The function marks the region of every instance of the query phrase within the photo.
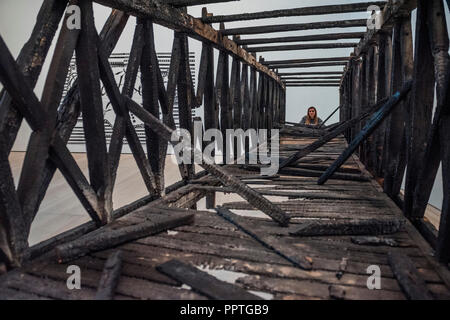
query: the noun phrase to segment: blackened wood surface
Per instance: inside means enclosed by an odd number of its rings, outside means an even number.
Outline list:
[[[116,288],[120,279],[121,272],[122,266],[122,252],[119,250],[110,255],[106,262],[100,281],[98,290],[96,294],[96,300],[109,300],[113,299]]]
[[[250,171],[228,166],[235,175],[269,193],[289,195],[295,193],[301,196],[290,200],[286,197],[275,201],[282,201],[280,205],[292,217],[290,227],[284,228],[255,210],[248,211],[232,210],[241,216],[236,220],[266,242],[290,257],[298,258],[302,256],[312,263],[312,270],[304,270],[294,267],[291,262],[281,257],[276,250],[270,249],[222,218],[210,212],[195,211],[195,222],[191,225],[181,226],[171,230],[96,252],[66,264],[44,261],[33,261],[29,267],[20,269],[19,275],[11,273],[0,279],[1,292],[12,292],[19,297],[34,295],[41,299],[94,299],[106,259],[118,249],[122,250],[123,265],[120,280],[115,292],[115,299],[205,299],[206,297],[185,288],[178,282],[157,271],[155,267],[176,258],[184,263],[211,269],[238,272],[235,284],[246,290],[260,291],[272,295],[274,299],[330,299],[329,286],[345,290],[344,300],[364,299],[377,300],[406,298],[389,264],[388,251],[401,252],[408,255],[429,290],[435,299],[449,299],[449,291],[445,284],[445,273],[437,273],[431,251],[406,220],[403,230],[387,236],[399,243],[397,247],[382,245],[377,246],[352,243],[352,236],[291,237],[288,233],[310,219],[338,219],[344,221],[351,219],[402,219],[402,213],[388,197],[383,194],[375,182],[331,182],[324,186],[317,186],[315,179],[297,175],[286,175],[256,179]],[[327,167],[346,146],[343,136],[338,136],[323,147],[305,157],[299,165],[319,165]],[[134,214],[129,222],[137,223],[147,216],[146,210],[151,210],[150,217],[166,214],[173,209],[181,214],[192,212],[183,208],[157,209],[156,203],[147,201],[147,205]],[[67,266],[76,263],[83,271],[83,285],[81,291],[67,290]],[[307,145],[314,141],[314,137],[295,137],[282,136],[280,154],[286,157],[295,150],[292,146]],[[367,290],[367,266],[373,264],[380,266],[382,290]],[[346,170],[364,170],[355,156],[345,163]],[[211,175],[196,179],[197,184],[216,185],[211,182]],[[172,192],[174,199],[197,193],[195,189],[186,192]],[[343,273],[340,279],[335,275],[339,272]],[[179,205],[190,204],[182,200]],[[345,269],[341,262],[346,259]],[[245,216],[251,214],[259,215],[255,217]]]
[[[98,56],[97,43],[92,4],[87,1],[82,1],[80,5],[81,11],[81,27],[80,36],[76,50],[77,73],[79,78],[80,99],[83,118],[83,125],[86,141],[86,147],[88,158],[90,183],[98,197],[100,219],[104,225],[109,222],[111,218],[112,206],[112,193],[111,178],[107,153],[104,125],[104,117],[101,97],[100,78],[100,73],[97,60],[92,58]]]
[[[372,4],[382,7],[386,4],[379,1],[372,3],[363,3],[345,4],[322,6],[287,9],[258,12],[237,14],[231,15],[219,15],[208,17],[202,17],[202,21],[209,23],[239,21],[271,18],[297,16],[320,15],[344,13],[367,11],[368,6]]]
[[[299,228],[290,233],[291,235],[298,236],[318,236],[341,235],[374,235],[389,234],[398,232],[402,226],[402,221],[398,219],[387,220],[377,219],[366,219],[368,220],[360,219],[356,220],[342,221],[314,221],[302,223]]]
[[[396,253],[389,252],[388,256],[390,265],[396,278],[406,295],[408,299],[415,300],[432,300],[433,298],[431,294],[427,288],[425,282],[418,273],[411,260],[404,254]]]
[[[431,124],[434,99],[435,83],[433,59],[429,34],[429,28],[426,22],[427,11],[429,9],[425,1],[419,1],[417,12],[418,16],[416,30],[416,41],[414,58],[413,85],[411,93],[411,104],[406,113],[406,127],[407,165],[405,181],[404,212],[407,217],[411,216],[412,212],[414,191],[418,181],[418,176],[423,159],[427,137]]]
[[[158,270],[172,278],[191,287],[193,291],[197,292],[215,300],[258,300],[262,299],[235,285],[222,281],[207,273],[198,269],[195,267],[177,260],[171,260],[161,265],[157,266],[157,270]]]

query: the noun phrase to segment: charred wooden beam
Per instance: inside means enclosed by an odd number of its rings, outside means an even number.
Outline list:
[[[49,239],[32,246],[25,251],[24,256],[24,260],[29,261],[37,258],[45,254],[55,248],[56,246],[76,239],[83,235],[95,230],[97,227],[93,221],[89,221],[79,226],[69,230]],[[148,195],[113,211],[113,220],[120,218],[160,198],[159,196],[153,195]],[[166,193],[171,193],[186,185],[186,181],[181,180],[166,188]],[[195,179],[201,178],[207,174],[206,170],[196,174]]]
[[[357,43],[321,43],[319,44],[308,44],[286,45],[269,46],[253,47],[248,47],[247,50],[249,52],[260,52],[281,51],[305,50],[320,49],[325,49],[348,48],[355,48],[357,45]],[[345,65],[347,64],[342,64]]]
[[[285,86],[288,87],[338,87],[341,85],[337,84],[289,84]]]
[[[322,63],[304,63],[296,64],[298,63],[290,64],[282,64],[271,66],[270,67],[270,68],[275,69],[291,69],[312,68],[316,67],[337,66],[344,66],[347,64],[344,62],[324,62]]]
[[[242,106],[242,115],[241,128],[245,131],[250,128],[251,114],[250,95],[249,88],[249,84],[248,65],[242,65],[242,74],[240,91]],[[249,145],[247,139],[245,139],[245,150],[249,150]]]
[[[8,92],[12,95],[16,105],[18,105],[20,110],[23,110],[28,122],[38,125],[37,130],[41,130],[41,119],[47,117],[46,112],[35,95],[32,89],[28,86],[26,81],[18,70],[18,68],[2,39],[0,37],[0,50],[1,54],[4,59],[0,59],[0,74],[1,80]],[[95,221],[99,223],[101,209],[98,205],[97,197],[95,193],[89,185],[67,149],[64,143],[59,135],[54,135],[50,155],[50,159],[58,166],[88,212]],[[34,111],[28,113],[29,108]],[[36,118],[35,114],[40,114]]]
[[[358,135],[351,143],[349,146],[321,177],[318,181],[318,184],[324,184],[329,178],[351,155],[361,143],[363,141],[373,132],[379,124],[392,110],[399,102],[407,96],[412,87],[412,83],[408,82],[403,89],[392,96],[383,106],[379,111],[374,114],[363,129]]]
[[[323,220],[311,221],[303,223],[294,231],[290,232],[290,235],[303,237],[310,236],[326,236],[349,235],[377,235],[397,233],[401,229],[405,222],[404,220],[396,219],[352,219],[350,220],[339,220],[327,221]]]
[[[25,221],[20,203],[17,195],[11,170],[8,159],[5,138],[0,135],[0,222],[0,263],[4,264],[9,267],[18,267],[21,263],[21,256],[28,245],[27,230]]]
[[[284,17],[298,16],[321,15],[358,12],[365,12],[370,5],[377,5],[383,8],[386,3],[384,0],[371,3],[361,3],[345,4],[333,5],[310,7],[276,10],[260,12],[236,14],[232,15],[220,16],[202,17],[202,21],[206,23],[228,22],[233,21],[238,21],[262,19]]]
[[[336,114],[337,110],[338,112],[339,110],[342,106],[338,106],[329,116],[325,119],[319,127],[319,129],[323,127],[328,120],[335,114]]]
[[[297,249],[294,256],[292,251],[288,249],[288,246],[284,246],[278,243],[276,239],[260,232],[258,232],[253,228],[243,221],[244,220],[225,207],[217,207],[216,210],[217,214],[223,218],[237,227],[265,247],[273,251],[278,255],[289,262],[296,267],[305,270],[312,270],[312,263],[311,259],[300,254]]]
[[[203,159],[198,159],[197,163],[201,163],[201,166],[211,174],[220,180],[224,185],[235,189],[238,194],[240,195],[250,203],[271,217],[282,226],[287,226],[289,218],[280,208],[276,206],[243,183],[232,175],[228,174],[226,170],[214,164],[209,164],[201,160]],[[170,140],[173,133],[173,130],[169,128],[141,107],[135,102],[129,98],[125,98],[127,101],[127,105],[128,109],[144,122],[148,126],[154,131]],[[175,140],[170,142],[175,143]]]
[[[352,39],[356,39],[363,38],[364,33],[360,32],[350,32],[346,33],[340,33],[324,34],[314,35],[298,36],[284,37],[264,38],[237,39],[236,42],[238,45],[248,45],[261,44],[280,43],[292,42],[315,41],[331,40]]]
[[[135,30],[126,71],[122,93],[132,98],[135,83],[142,53],[142,48],[143,44],[142,37],[142,25],[137,24]],[[111,177],[111,185],[114,187],[119,163],[123,145],[123,140],[126,130],[126,114],[121,114],[116,112],[116,117],[111,138],[110,147],[109,145],[108,155],[110,163]],[[100,69],[102,77],[101,59],[102,53],[101,43],[99,43]]]
[[[395,239],[383,237],[373,236],[356,236],[351,238],[351,242],[359,245],[378,246],[382,246],[399,247],[399,244]]]
[[[281,60],[264,61],[262,64],[267,65],[274,66],[282,64],[296,64],[307,63],[326,62],[349,61],[350,57],[331,57],[327,58],[319,58],[301,59]]]
[[[400,286],[408,299],[413,300],[433,300],[433,297],[430,292],[425,282],[422,278],[418,271],[409,257],[401,253],[395,252],[388,252],[388,260],[395,277],[399,283]]]
[[[407,217],[411,217],[413,209],[414,191],[417,185],[420,171],[425,151],[427,139],[427,135],[431,127],[435,90],[435,79],[433,59],[432,46],[430,39],[429,25],[427,23],[427,12],[430,8],[426,1],[418,1],[417,15],[416,40],[414,59],[413,82],[413,87],[411,93],[411,104],[406,111],[406,124],[407,166],[405,180],[404,213]]]
[[[93,189],[77,164],[75,160],[65,145],[65,144],[60,138],[56,137],[52,143],[49,153],[50,158],[54,165],[59,169],[87,212],[96,224],[99,227],[102,223],[100,214],[101,210],[99,206],[96,193]]]
[[[394,197],[399,194],[403,180],[406,166],[406,149],[405,122],[407,102],[402,102],[393,112],[388,120],[386,138],[386,167],[384,179],[384,190],[390,197]],[[411,79],[412,75],[413,52],[412,49],[412,35],[410,17],[409,15],[398,20],[394,27],[393,34],[392,57],[391,86],[391,92],[399,90],[407,80]]]
[[[112,208],[112,193],[111,178],[107,154],[106,141],[104,127],[104,117],[101,97],[100,78],[100,74],[97,59],[91,59],[98,56],[97,43],[97,35],[95,29],[92,3],[88,1],[83,1],[80,3],[81,13],[81,24],[80,37],[76,49],[77,72],[79,80],[80,99],[83,116],[83,125],[86,141],[86,146],[88,162],[90,182],[98,197],[99,208],[99,212],[102,223],[105,224],[109,222],[111,218]]]
[[[210,4],[218,3],[222,3],[236,1],[241,1],[239,0],[165,0],[164,3],[167,4],[171,5],[175,7],[181,7],[192,6]]]
[[[177,85],[178,102],[179,112],[179,122],[180,128],[187,130],[190,134],[192,138],[193,135],[193,129],[192,110],[194,107],[195,96],[192,94],[193,90],[192,83],[190,82],[191,78],[191,72],[189,62],[189,48],[188,39],[185,34],[175,33],[175,37],[180,41],[180,63],[178,80]],[[187,172],[187,178],[191,179],[195,172],[194,164],[185,164]],[[192,148],[191,153],[194,152]]]
[[[360,19],[358,20],[353,20],[331,21],[310,23],[296,24],[272,25],[259,26],[251,27],[247,27],[226,29],[221,33],[224,35],[234,35],[257,34],[279,32],[322,29],[333,28],[367,27],[367,20]]]
[[[23,75],[27,78],[28,84],[33,89],[37,82],[48,52],[55,34],[57,30],[68,1],[52,0],[47,0],[43,2],[37,17],[36,22],[30,37],[21,50],[17,59],[17,63]],[[11,105],[12,101],[11,97],[6,91],[2,91],[0,99],[0,132],[6,137],[6,147],[9,154],[15,140],[23,119],[23,115],[17,109]]]
[[[286,86],[287,85],[298,84],[335,84],[339,85],[341,83],[338,81],[326,81],[328,80],[312,81],[313,80],[303,81],[296,80],[292,81],[285,81]]]
[[[124,226],[120,227],[114,223],[102,227],[73,241],[58,246],[54,249],[56,258],[59,263],[67,262],[84,256],[90,253],[114,247],[127,242],[159,233],[165,230],[174,228],[179,226],[193,223],[194,217],[194,213],[185,213],[181,214],[177,212],[171,215],[167,216],[154,215],[149,219],[137,224]]]
[[[325,76],[319,76],[315,77],[283,77],[282,79],[283,81],[296,80],[323,80],[327,81],[336,80],[336,81],[341,79],[341,77]]]
[[[78,90],[78,80],[74,84],[69,90],[61,105],[58,110],[58,115],[55,130],[65,144],[69,140],[71,133],[77,122],[80,112],[80,98]],[[107,20],[100,34],[102,45],[105,49],[108,56],[110,55],[116,44],[128,20],[128,15],[118,10],[113,10]],[[42,200],[56,170],[56,167],[51,160],[48,160],[44,171],[42,174],[44,177],[44,181],[41,185],[39,193],[39,200],[34,215],[36,214],[38,206]]]
[[[342,75],[342,72],[340,71],[333,71],[331,72],[299,72],[283,73],[279,73],[279,76],[284,76],[282,77],[289,76],[298,76],[311,75],[315,76],[322,75]]]
[[[273,78],[282,86],[277,75],[257,62],[255,58],[231,40],[223,36],[222,32],[218,32],[210,26],[176,8],[161,3],[155,0],[95,0],[95,2],[121,10],[133,15],[152,19],[154,23],[160,24],[174,30],[185,33],[194,38],[200,41],[208,43],[218,49],[224,51],[246,63],[254,67],[258,70]]]
[[[374,39],[376,34],[381,31],[390,31],[392,27],[400,16],[409,14],[416,8],[417,4],[417,0],[401,0],[397,1],[387,2],[381,13],[380,21],[382,22],[381,28],[377,30],[377,28],[373,28],[368,30],[368,31],[358,46],[355,51],[355,55],[359,56],[368,49],[367,48]]]
[[[140,68],[141,72],[141,76],[143,107],[157,118],[160,118],[160,108],[158,102],[159,98],[158,91],[158,77],[159,67],[156,60],[153,58],[156,56],[154,40],[153,24],[151,20],[143,20],[139,19],[138,21],[143,24],[144,44],[143,48]],[[162,140],[158,135],[148,128],[145,128],[146,138],[147,155],[156,183],[156,189],[160,194],[164,189],[164,165],[161,161],[162,145],[168,142]]]
[[[260,298],[235,285],[219,280],[213,276],[190,265],[177,260],[171,260],[156,267],[158,271],[159,271],[174,279],[191,287],[193,291],[197,292],[211,299],[218,300],[260,300]]]
[[[122,267],[122,250],[117,250],[109,256],[105,264],[99,284],[95,298],[97,300],[111,300],[114,298],[114,294],[120,279]]]
[[[378,50],[377,77],[376,81],[377,85],[376,96],[377,94],[376,100],[379,101],[389,96],[391,91],[391,72],[392,62],[391,58],[392,46],[392,33],[383,32],[378,34]],[[386,157],[385,159],[386,152],[384,148],[385,144],[386,132],[388,124],[388,121],[384,121],[374,134],[375,146],[374,158],[375,162],[375,172],[377,177],[384,177],[386,162]]]
[[[115,125],[121,126],[121,132],[113,137],[122,141],[124,135],[125,135],[135,160],[144,182],[150,194],[161,194],[157,190],[157,186],[152,169],[143,149],[140,142],[125,106],[119,90],[114,79],[114,75],[108,60],[104,49],[98,41],[99,46],[98,51],[98,59],[100,71],[100,75],[106,91],[116,115],[116,121]],[[136,31],[134,39],[136,41],[133,45],[128,66],[123,89],[124,95],[131,96],[134,89],[134,84],[141,59],[140,58],[143,46],[139,41],[143,40],[143,25],[139,23],[136,27]],[[114,153],[110,154],[113,158],[109,160],[110,162],[111,178],[114,182],[122,145],[113,141],[110,146]]]

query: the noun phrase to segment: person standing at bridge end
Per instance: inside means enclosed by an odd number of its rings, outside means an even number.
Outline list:
[[[308,108],[307,115],[303,117],[300,123],[300,124],[304,125],[313,126],[320,126],[323,122],[318,116],[316,108],[312,106],[313,107]]]

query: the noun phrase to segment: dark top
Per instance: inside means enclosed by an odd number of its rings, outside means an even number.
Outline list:
[[[309,126],[320,126],[323,122],[319,117],[318,119],[318,123],[317,125],[315,124],[309,124]],[[306,123],[307,117],[308,116],[304,116],[301,121],[300,124],[307,125]]]

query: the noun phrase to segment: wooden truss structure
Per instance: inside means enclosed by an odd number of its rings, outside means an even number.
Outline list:
[[[304,156],[343,132],[348,141],[359,139],[350,153],[356,151],[369,170],[383,181],[385,193],[402,203],[406,216],[412,219],[434,244],[440,260],[448,263],[450,256],[450,158],[448,38],[443,0],[407,0],[314,7],[220,16],[214,16],[204,9],[202,17],[196,18],[187,14],[186,6],[222,2],[226,0],[94,0],[44,0],[31,36],[15,61],[4,41],[0,37],[0,79],[4,87],[0,102],[0,262],[10,268],[38,255],[62,240],[57,238],[36,248],[28,248],[27,240],[31,226],[55,171],[60,170],[93,221],[72,231],[64,240],[74,239],[167,194],[186,184],[196,177],[193,165],[179,165],[183,180],[167,189],[164,183],[164,164],[171,135],[176,128],[173,113],[175,94],[178,91],[180,127],[193,132],[192,109],[204,105],[204,130],[241,128],[272,129],[285,125],[286,109],[286,87],[331,86],[340,88],[340,124],[331,128],[314,144],[285,160],[283,167]],[[382,29],[365,32],[327,33],[312,36],[243,38],[239,36],[288,31],[356,27],[366,27],[367,20],[328,21],[313,23],[225,28],[225,22],[293,16],[319,15],[366,11],[371,3],[382,8]],[[122,208],[113,208],[112,195],[124,137],[129,144],[148,191],[148,196]],[[213,186],[219,183],[237,193],[283,227],[290,221],[284,211],[228,172],[226,166],[202,164],[203,168],[214,177]],[[130,16],[137,18],[124,85],[121,92],[116,83],[108,60]],[[444,178],[444,200],[439,235],[428,232],[423,217],[438,168],[442,161]],[[326,48],[355,48],[352,56],[271,61],[257,60],[256,52],[319,49]],[[33,129],[17,189],[14,184],[8,158],[23,119]],[[167,87],[163,82],[155,49],[154,23],[172,29],[174,36]],[[66,145],[80,113],[83,118],[89,167],[89,179],[83,175]],[[111,143],[107,149],[104,133],[100,81],[104,86],[116,114]],[[37,98],[33,91],[61,19],[63,21],[41,99]],[[193,84],[189,63],[188,37],[201,41],[203,46],[197,88]],[[113,9],[100,34],[95,30],[92,1]],[[78,79],[60,104],[69,65],[75,51]],[[65,12],[67,5],[78,5],[81,10],[81,29],[68,30],[66,22],[70,15]],[[144,150],[130,121],[130,112],[146,124],[147,150]],[[344,72],[277,72],[281,69],[337,66],[345,66]],[[143,104],[139,105],[133,99],[133,90],[139,68],[141,72]],[[411,12],[417,7],[415,53],[412,46]],[[191,200],[208,196],[208,202],[215,203],[212,194],[198,188]],[[406,169],[406,186],[404,200],[399,199],[401,183]],[[437,93],[437,110],[432,118],[435,85]],[[364,120],[382,106],[374,121]],[[336,42],[343,39],[356,39],[360,42]],[[219,51],[218,61],[214,61],[214,49]],[[218,31],[212,27],[213,23],[221,23]],[[266,44],[295,43],[272,46]],[[321,44],[315,41],[335,41]]]

